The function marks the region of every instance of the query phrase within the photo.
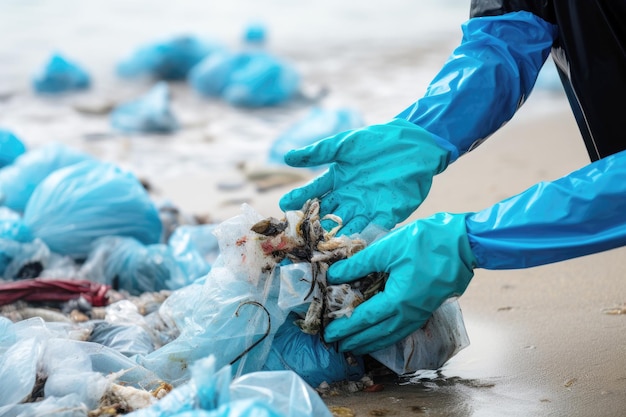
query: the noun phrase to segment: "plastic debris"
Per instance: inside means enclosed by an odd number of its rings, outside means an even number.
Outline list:
[[[217,370],[218,362],[213,355],[193,363],[191,371],[191,381],[175,389],[161,400],[150,407],[139,410],[128,416],[133,417],[203,416],[210,417],[245,416],[274,417],[330,417],[331,413],[316,392],[294,373],[290,371],[274,372],[254,372],[231,380],[232,371],[229,365]],[[212,411],[200,414],[199,410]]]
[[[212,224],[194,226],[190,225],[186,225],[178,227],[171,236],[168,243],[178,264],[183,271],[190,283],[208,273],[219,254],[219,245],[217,239],[213,233],[217,225]]]
[[[88,73],[77,64],[68,60],[58,53],[54,53],[51,57],[41,72],[34,77],[33,82],[33,87],[37,93],[42,93],[53,94],[86,89],[90,87],[90,77]]]
[[[122,104],[116,107],[112,112],[110,117],[112,127],[122,132],[129,133],[169,133],[178,129],[179,125],[177,120],[170,108],[169,88],[166,82],[159,82],[146,94],[137,100]]]
[[[251,22],[245,27],[243,35],[243,41],[245,45],[261,46],[265,44],[267,40],[267,28],[263,23],[259,22]]]
[[[426,325],[399,342],[384,349],[371,353],[372,357],[399,375],[409,374],[422,370],[435,370],[441,367],[458,352],[469,345],[469,339],[464,325],[460,307],[456,299],[449,299],[438,308],[427,322]]]
[[[188,79],[192,88],[203,96],[212,97],[219,97],[236,106],[249,107],[258,107],[279,105],[294,97],[300,87],[300,77],[294,67],[261,50],[257,51],[246,51],[235,53],[224,51],[208,56],[190,71]]]
[[[181,270],[170,249],[166,244],[160,244],[144,245],[132,237],[105,236],[95,241],[87,259],[80,269],[80,275],[90,280],[108,285],[117,290],[125,291],[132,295],[139,295],[146,292],[156,292],[166,289],[172,290],[181,288],[189,283],[186,277]]]
[[[51,143],[31,150],[17,157],[13,163],[0,169],[0,204],[18,212],[23,212],[34,190],[48,175],[57,170],[86,160],[94,160],[90,155],[59,143]]]
[[[32,235],[44,241],[53,252],[77,258],[86,258],[92,243],[98,238],[111,235],[131,237],[145,244],[158,243],[161,233],[161,223],[155,206],[139,181],[132,173],[123,171],[114,164],[95,161],[84,161],[56,171],[51,174],[35,189],[24,211],[23,221]]]
[[[317,387],[323,382],[331,383],[346,380],[357,380],[364,376],[365,371],[363,363],[359,358],[338,351],[333,346],[327,345],[317,336],[304,333],[295,323],[300,317],[296,314],[291,314],[279,329],[274,338],[264,369],[271,371],[282,370],[291,370],[295,372],[309,384],[313,387]]]
[[[180,35],[166,40],[157,42],[140,47],[130,56],[119,64],[117,68],[118,74],[123,77],[135,77],[145,75],[164,80],[184,80],[191,68],[212,52],[223,49],[221,45],[204,41],[190,35]]]
[[[19,156],[26,152],[26,148],[23,142],[15,135],[10,131],[4,129],[0,129],[0,168],[11,164]]]
[[[272,163],[284,165],[284,155],[291,150],[301,148],[312,144],[320,140],[345,131],[362,127],[365,123],[358,111],[347,108],[332,109],[314,108],[305,117],[291,126],[274,141],[270,147],[268,159]]]

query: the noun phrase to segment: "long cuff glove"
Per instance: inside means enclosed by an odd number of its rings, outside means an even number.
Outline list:
[[[375,125],[338,134],[301,149],[292,151],[285,155],[286,164],[296,167],[313,167],[331,163],[326,172],[308,184],[285,195],[280,201],[280,206],[284,211],[300,209],[307,200],[313,198],[321,198],[321,215],[332,213],[344,220],[341,234],[359,233],[370,223],[390,229],[407,218],[423,201],[430,189],[433,176],[443,171],[448,165],[452,147],[445,141],[432,135],[423,129],[405,120],[397,119],[384,124]]]
[[[471,247],[478,261],[478,267],[489,269],[516,269],[551,263],[615,248],[626,245],[626,150],[592,163],[553,182],[542,182],[517,195],[467,217],[466,225]]]
[[[476,261],[469,244],[465,226],[466,214],[439,213],[429,218],[413,222],[396,230],[349,258],[332,265],[327,274],[330,283],[338,284],[352,281],[373,272],[388,272],[390,275],[383,291],[356,307],[351,316],[334,320],[326,327],[325,338],[326,342],[339,342],[339,350],[363,354],[375,351],[395,343],[423,326],[432,313],[448,298],[462,294],[471,280]]]

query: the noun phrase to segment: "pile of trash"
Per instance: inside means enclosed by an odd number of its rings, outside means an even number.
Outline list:
[[[348,315],[355,306],[384,287],[385,273],[365,278],[354,285],[327,286],[324,273],[331,263],[349,257],[385,231],[371,230],[357,236],[336,236],[337,228],[329,231],[322,229],[318,201],[310,201],[300,210],[286,212],[284,219],[265,218],[248,205],[242,206],[242,213],[197,234],[187,232],[194,225],[176,225],[164,244],[160,214],[140,182],[130,172],[87,158],[64,167],[58,145],[53,158],[36,157],[36,149],[25,153],[11,166],[57,166],[46,176],[34,168],[40,179],[29,197],[15,199],[10,188],[3,189],[4,201],[23,201],[23,213],[3,207],[0,231],[0,257],[4,282],[0,322],[0,367],[1,383],[0,416],[39,415],[45,412],[55,415],[98,416],[128,414],[140,416],[171,416],[193,409],[211,411],[205,415],[225,416],[234,410],[257,411],[269,416],[308,416],[331,415],[313,388],[347,380],[370,384],[362,357],[340,352],[322,341],[323,325],[333,318]],[[372,355],[398,374],[428,367],[437,368],[468,343],[457,302],[451,301],[443,305],[425,327],[397,345]],[[208,266],[209,252],[208,231],[216,241],[217,255]],[[19,161],[27,156],[33,165]],[[340,226],[342,219],[331,217]]]

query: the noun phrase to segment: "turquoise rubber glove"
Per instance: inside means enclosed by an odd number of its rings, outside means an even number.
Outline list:
[[[379,350],[395,343],[422,327],[434,311],[448,298],[461,295],[465,290],[473,276],[476,260],[470,247],[465,224],[467,214],[438,213],[431,217],[413,222],[394,231],[347,259],[333,264],[326,275],[330,284],[346,283],[365,276],[372,272],[386,272],[390,274],[383,291],[356,307],[351,316],[333,320],[325,329],[325,342],[339,342],[339,350],[362,354]]]
[[[321,200],[320,215],[335,214],[343,220],[343,227],[339,233],[348,235],[360,232],[370,223],[390,229],[407,218],[423,201],[430,189],[433,176],[441,172],[447,167],[453,147],[443,139],[434,136],[418,126],[403,119],[395,119],[387,123],[344,132],[297,150],[290,151],[285,156],[285,163],[295,167],[312,167],[327,164],[331,164],[326,172],[308,184],[286,194],[280,201],[280,208],[285,211],[300,209],[308,199],[317,198]]]

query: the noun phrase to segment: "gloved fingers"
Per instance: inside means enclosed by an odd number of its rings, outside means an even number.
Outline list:
[[[284,157],[285,164],[295,167],[313,167],[334,162],[337,153],[340,147],[342,134],[339,134],[319,141],[303,148],[292,150],[286,153]]]
[[[352,236],[350,235],[361,233],[370,223],[369,219],[368,219],[363,215],[358,215],[350,219],[346,224],[345,222],[343,226],[338,232],[337,236],[343,236],[341,235]]]
[[[295,210],[300,210],[306,201],[312,198],[320,197],[328,193],[332,188],[334,181],[334,174],[330,170],[299,188],[294,189],[286,194],[280,199],[279,204],[282,211]]]
[[[383,293],[379,293],[372,297],[372,298],[356,307],[350,317],[344,317],[333,320],[326,326],[324,336],[325,341],[329,343],[340,341],[361,332],[394,315],[394,304]]]
[[[393,316],[384,321],[380,322],[375,325],[356,335],[351,336],[339,342],[339,350],[344,352],[349,351],[357,355],[362,355],[377,351],[392,345],[402,340],[422,326],[423,322],[412,322],[408,326],[400,316]]]
[[[337,210],[341,202],[340,197],[333,189],[334,188],[334,184],[329,186],[329,192],[323,196],[320,200],[320,217],[323,217],[327,215],[332,214]],[[331,167],[329,170],[329,175],[334,175],[334,172]]]
[[[347,283],[363,277],[373,272],[386,272],[387,266],[381,256],[377,256],[377,248],[376,242],[348,258],[337,262],[332,265],[327,272],[327,279],[330,284],[334,285]],[[383,248],[378,249],[382,250]]]

